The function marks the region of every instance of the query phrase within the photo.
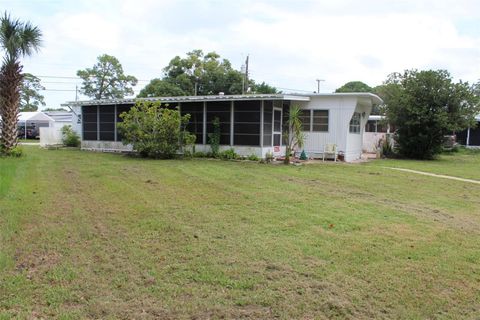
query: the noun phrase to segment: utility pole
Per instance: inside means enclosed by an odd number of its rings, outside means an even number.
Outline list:
[[[78,85],[76,85],[75,88],[75,101],[78,101]]]
[[[317,92],[318,93],[320,93],[320,83],[326,81],[322,79],[316,79],[317,83],[317,89],[318,87]]]
[[[244,89],[244,93],[248,93],[248,85],[249,87],[248,81],[248,77],[249,73],[248,69],[249,63],[249,55],[247,55],[245,63],[245,74]]]

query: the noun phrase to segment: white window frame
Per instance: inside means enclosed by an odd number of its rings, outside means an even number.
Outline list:
[[[360,134],[361,132],[361,114],[358,112],[354,112],[350,121],[349,126],[349,133],[356,134]],[[356,120],[358,120],[358,124],[354,122],[356,122]]]

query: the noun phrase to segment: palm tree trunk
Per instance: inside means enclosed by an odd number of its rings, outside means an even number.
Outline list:
[[[5,63],[0,70],[0,114],[2,118],[2,123],[0,145],[3,146],[3,152],[8,154],[17,144],[17,127],[19,108],[20,92],[20,88],[23,76],[21,73],[23,67],[17,62]]]

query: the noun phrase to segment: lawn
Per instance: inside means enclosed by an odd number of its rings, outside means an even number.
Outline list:
[[[390,161],[367,164],[325,164],[301,166],[263,165],[258,163],[205,160],[154,161],[130,158],[122,155],[94,153],[71,150],[46,150],[26,145],[26,156],[19,159],[0,159],[0,317],[79,319],[89,318],[182,319],[250,318],[357,319],[387,318],[402,319],[476,319],[480,312],[480,185],[383,169]],[[457,164],[466,161],[479,162],[480,154],[442,157],[444,174],[468,176],[473,165],[464,170]],[[401,164],[420,171],[437,164],[405,161]]]
[[[480,180],[480,150],[476,149],[462,149],[455,153],[447,153],[443,154],[433,161],[416,161],[394,160],[376,161],[371,163],[371,165],[392,167],[418,170],[438,174],[444,174],[457,177],[471,179]]]

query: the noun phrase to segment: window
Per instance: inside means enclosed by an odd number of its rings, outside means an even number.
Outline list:
[[[299,117],[302,122],[302,125],[303,131],[311,131],[311,110],[300,110],[300,112]]]
[[[312,127],[312,131],[315,132],[328,132],[329,116],[329,111],[327,110],[312,110],[313,112]]]
[[[376,132],[377,128],[376,125],[377,127],[377,121],[375,120],[368,120],[365,128],[365,132]]]
[[[328,132],[329,116],[329,110],[301,110],[300,114],[300,118],[302,122],[303,131],[310,132]]]
[[[351,133],[355,133],[359,134],[360,132],[360,124],[361,122],[360,117],[361,117],[360,113],[356,112],[355,111],[351,119],[349,127],[349,132]]]

